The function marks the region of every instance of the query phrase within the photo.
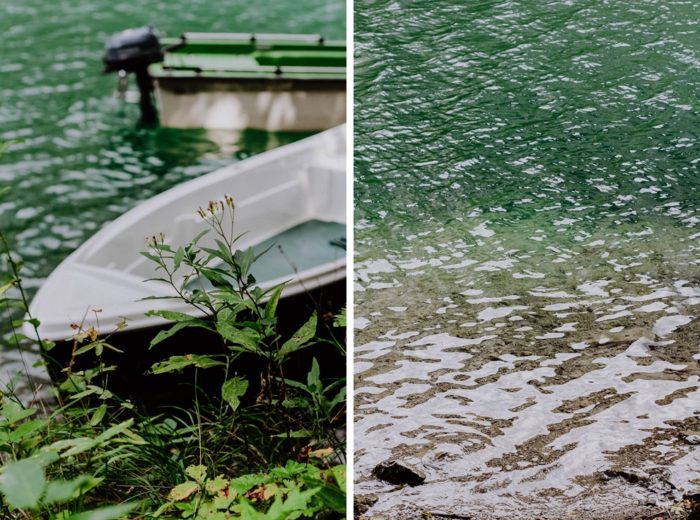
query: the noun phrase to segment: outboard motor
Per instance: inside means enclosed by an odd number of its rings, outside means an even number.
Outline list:
[[[163,60],[163,52],[157,34],[151,26],[126,30],[113,36],[107,43],[103,60],[105,64],[105,73],[122,71],[135,74],[140,95],[141,121],[147,124],[155,123],[157,119],[156,110],[152,99],[153,81],[148,72],[149,65]]]

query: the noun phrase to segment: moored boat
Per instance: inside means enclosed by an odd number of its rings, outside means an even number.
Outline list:
[[[108,44],[104,60],[108,71],[135,72],[141,93],[143,119],[155,118],[155,110],[150,105],[150,89],[154,90],[161,125],[178,128],[233,129],[253,128],[271,131],[309,131],[327,129],[346,122],[346,47],[343,41],[330,41],[318,35],[214,33],[185,33],[180,38],[159,40],[152,28],[131,29],[115,36]]]
[[[258,284],[263,290],[285,282],[282,298],[289,298],[339,282],[345,278],[346,255],[342,242],[345,235],[345,126],[336,128],[233,164],[206,175],[179,185],[144,202],[107,225],[62,262],[45,281],[30,305],[30,313],[41,322],[38,331],[42,339],[60,342],[67,340],[75,333],[70,324],[82,324],[83,328],[99,325],[100,333],[110,332],[124,319],[129,331],[157,328],[168,323],[161,318],[144,315],[153,309],[183,312],[198,316],[198,311],[179,299],[143,300],[149,297],[173,297],[177,294],[171,285],[151,279],[158,276],[156,264],[139,253],[146,248],[145,238],[162,233],[169,244],[182,245],[208,226],[198,213],[198,209],[229,194],[235,202],[236,230],[245,233],[236,245],[241,250],[251,247],[260,251],[276,244],[252,268]],[[205,236],[200,244],[207,246],[212,237]],[[33,335],[32,327],[27,326],[26,335]]]

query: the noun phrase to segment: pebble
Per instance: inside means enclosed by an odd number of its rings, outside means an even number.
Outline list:
[[[425,473],[409,464],[403,462],[389,460],[391,461],[385,461],[379,464],[374,468],[373,473],[379,479],[395,484],[407,484],[413,486],[420,485],[425,481],[426,477]]]

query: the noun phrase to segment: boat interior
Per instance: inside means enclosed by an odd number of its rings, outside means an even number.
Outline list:
[[[76,253],[75,261],[90,269],[116,273],[133,283],[158,276],[153,262],[138,252],[146,250],[145,239],[162,233],[173,247],[185,244],[207,227],[197,210],[214,200],[222,200],[225,194],[231,196],[235,205],[235,219],[231,236],[243,235],[236,244],[239,249],[253,247],[257,251],[269,250],[254,266],[253,274],[259,282],[282,279],[325,264],[345,260],[345,165],[344,144],[321,133],[321,146],[311,150],[304,146],[275,150],[227,167],[206,177],[190,181],[158,196],[112,223],[112,233],[102,233]],[[216,236],[211,232],[198,242],[205,247],[213,247]]]
[[[205,72],[210,71],[218,73],[225,71],[266,71],[282,67],[296,69],[319,69],[315,72],[321,72],[323,68],[342,69],[346,66],[346,47],[344,42],[325,41],[320,35],[309,35],[305,38],[293,38],[287,35],[260,35],[240,34],[198,35],[190,33],[183,35],[182,40],[163,40],[167,44],[162,69],[170,71],[188,71],[195,70]]]

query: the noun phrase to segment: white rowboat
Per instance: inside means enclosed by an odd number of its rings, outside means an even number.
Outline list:
[[[160,318],[144,316],[148,310],[172,310],[197,315],[193,308],[178,299],[143,300],[151,296],[174,296],[174,289],[162,282],[145,280],[160,276],[155,264],[139,253],[146,249],[145,238],[164,234],[166,242],[174,247],[185,244],[207,226],[196,210],[229,194],[236,205],[235,224],[237,234],[247,232],[236,245],[239,249],[267,247],[270,243],[281,245],[284,255],[275,246],[254,265],[253,273],[262,289],[286,282],[282,298],[313,290],[346,277],[346,255],[335,239],[344,238],[346,222],[345,201],[346,166],[345,129],[343,125],[305,139],[255,156],[179,185],[144,202],[107,225],[63,261],[51,274],[37,293],[30,306],[31,315],[40,321],[39,334],[45,340],[62,341],[73,335],[72,323],[98,327],[101,334],[111,332],[121,320],[126,320],[128,330],[163,326],[166,322]],[[211,246],[214,238],[211,233],[202,239],[201,245]],[[26,327],[25,335],[34,336],[33,328]]]

